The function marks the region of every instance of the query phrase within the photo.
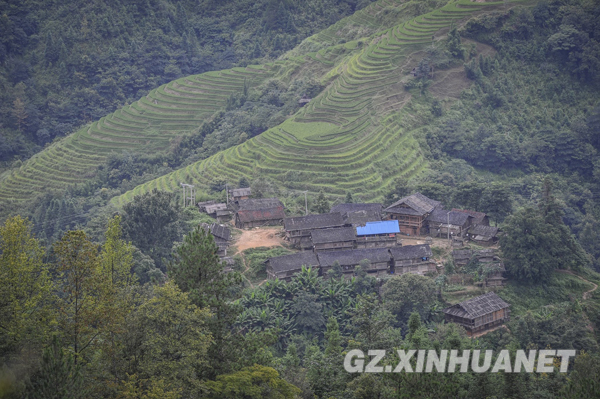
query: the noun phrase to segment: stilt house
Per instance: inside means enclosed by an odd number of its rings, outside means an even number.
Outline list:
[[[490,292],[483,295],[465,301],[445,309],[444,310],[446,322],[452,322],[461,325],[466,329],[469,336],[495,327],[504,324],[510,320],[510,305],[493,292]]]

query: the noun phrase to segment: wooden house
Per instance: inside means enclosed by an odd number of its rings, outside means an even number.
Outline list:
[[[235,215],[235,226],[239,229],[266,226],[281,225],[285,216],[284,205],[276,198],[267,198],[263,199],[246,199],[238,201],[238,209]]]
[[[469,336],[495,327],[504,324],[510,320],[510,312],[509,305],[493,292],[490,292],[483,295],[465,301],[445,309],[444,310],[446,322],[450,322],[458,324],[462,326],[466,329]]]
[[[494,262],[489,264],[488,269],[489,267],[489,274],[485,277],[484,282],[485,287],[500,287],[505,285],[506,279],[504,276],[506,270],[503,262]]]
[[[427,243],[421,245],[399,246],[389,248],[392,259],[392,265],[391,270],[393,274],[402,275],[400,274],[409,273],[423,275],[429,272],[436,272],[436,265],[432,259],[432,252],[430,247]]]
[[[359,265],[365,259],[370,263],[366,271],[370,274],[381,276],[389,273],[390,259],[390,254],[386,248],[374,248],[370,249],[359,249],[321,252],[317,253],[322,275],[326,275],[329,269],[331,269],[335,262],[339,263],[346,278],[351,278],[354,274],[355,267]]]
[[[494,249],[473,250],[469,249],[462,250],[454,250],[452,254],[455,265],[459,268],[466,266],[471,260],[481,263],[486,276],[484,280],[484,286],[489,287],[504,286],[506,279],[503,275],[505,271],[504,265]]]
[[[388,220],[386,221],[368,222],[363,226],[356,227],[356,244],[357,248],[372,248],[391,247],[398,244],[397,235],[400,231],[398,221],[396,220]]]
[[[427,224],[425,220],[433,210],[441,206],[440,202],[431,199],[417,192],[409,196],[402,198],[384,210],[388,219],[394,220],[398,220],[401,232],[407,235],[422,235],[427,234]]]
[[[303,266],[314,268],[318,268],[319,264],[316,254],[310,251],[304,251],[294,254],[281,256],[268,259],[266,263],[266,268],[268,279],[275,279],[277,278],[281,280],[290,281],[294,274],[300,272]]]
[[[286,237],[291,243],[295,247],[303,249],[312,249],[313,245],[311,239],[311,234],[313,230],[330,228],[343,227],[344,223],[341,213],[337,212],[335,213],[330,213],[313,215],[309,215],[301,217],[297,217],[285,218],[284,223],[284,228],[286,233]]]
[[[353,227],[364,226],[369,222],[376,222],[381,221],[381,214],[378,212],[366,210],[355,211],[349,212],[343,215],[345,224]]]
[[[217,220],[217,223],[223,223],[231,220],[232,212],[225,203],[213,203],[215,204],[210,204],[203,206],[204,210],[207,214]]]
[[[198,208],[201,213],[206,213],[206,206],[209,205],[213,205],[217,203],[213,200],[209,200],[209,201],[198,202],[197,204]]]
[[[350,227],[338,227],[340,228],[316,229],[311,231],[311,239],[313,246],[315,252],[349,249],[354,249],[356,238],[354,228]]]
[[[339,212],[345,218],[349,213],[358,212],[362,211],[381,215],[383,207],[381,203],[343,203],[332,206],[330,212],[333,213]]]
[[[202,227],[206,230],[211,233],[218,248],[218,253],[217,253],[219,257],[227,257],[227,248],[228,248],[231,235],[231,232],[229,228],[225,226],[218,224],[214,223],[209,225],[207,224],[202,224]]]
[[[245,200],[250,198],[251,194],[251,188],[240,188],[236,189],[230,190],[231,200],[233,202],[237,205],[240,200]]]
[[[489,225],[489,217],[485,214],[486,213],[469,210],[464,210],[455,208],[451,210],[453,211],[467,213],[473,217],[472,224],[473,226],[478,225],[490,226]]]
[[[481,225],[477,225],[472,227],[468,230],[468,236],[470,240],[479,245],[484,246],[494,246],[498,241],[499,231],[500,230],[496,227]]]
[[[456,236],[461,237],[465,235],[471,226],[473,218],[470,214],[464,212],[454,211],[447,211],[440,208],[435,208],[426,219],[429,234],[432,236],[446,238],[450,233],[450,236]]]
[[[464,249],[460,250],[454,250],[452,251],[452,255],[454,263],[457,268],[461,268],[467,265],[471,259],[473,255],[473,251],[469,249]]]

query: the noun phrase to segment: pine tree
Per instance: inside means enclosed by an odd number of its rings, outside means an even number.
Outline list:
[[[345,199],[345,203],[353,203],[353,198],[351,193],[347,191]]]
[[[87,393],[83,387],[83,378],[78,365],[74,361],[73,354],[66,354],[56,336],[50,346],[45,349],[43,354],[41,363],[38,370],[32,375],[26,385],[26,392],[24,397],[28,399],[70,399],[87,398]]]
[[[329,202],[326,198],[322,189],[319,193],[315,202],[315,207],[316,211],[320,214],[329,212],[330,208],[330,206]]]
[[[211,234],[203,228],[198,226],[191,232],[185,236],[184,241],[176,250],[173,256],[173,261],[168,264],[168,275],[182,291],[188,293],[192,303],[201,308],[208,308],[214,314],[208,325],[214,340],[209,349],[210,357],[214,360],[211,365],[213,369],[211,377],[228,371],[235,360],[231,348],[239,338],[232,335],[232,327],[239,312],[238,307],[231,302],[233,292],[241,286],[241,276],[236,272],[224,273],[225,263],[220,260],[217,254],[217,247]]]

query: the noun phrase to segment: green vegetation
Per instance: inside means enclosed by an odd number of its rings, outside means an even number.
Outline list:
[[[278,0],[193,1],[154,0],[125,2],[79,1],[68,3],[28,0],[17,3],[0,1],[0,167],[4,168],[17,158],[22,161],[42,149],[45,145],[146,95],[158,86],[185,76],[235,67],[236,73],[243,75],[246,65],[271,61],[291,49],[307,37],[370,4],[372,0],[310,0],[299,3]],[[160,104],[152,104],[152,99],[143,100],[144,105],[155,105],[151,111],[158,113],[171,106],[168,101],[175,93],[163,90]],[[179,105],[195,114],[195,100]],[[126,136],[127,131],[117,129],[115,133]],[[114,125],[128,122],[111,120]],[[108,127],[101,126],[106,136]],[[219,97],[218,89],[212,98]],[[138,119],[133,115],[129,119]]]
[[[503,2],[378,0],[294,4],[284,1],[257,2],[249,18],[266,17],[256,46],[240,46],[248,61],[259,57],[268,31],[277,31],[280,52],[294,25],[290,10],[348,4],[344,10],[363,9],[306,40],[278,60],[180,78],[177,59],[157,73],[170,81],[136,102],[90,124],[0,176],[1,215],[21,213],[33,219],[8,218],[0,232],[0,397],[45,396],[49,388],[67,397],[168,398],[201,397],[402,398],[406,397],[481,398],[595,397],[599,386],[600,277],[589,265],[600,271],[599,134],[600,109],[597,98],[600,10],[590,1],[566,0]],[[379,281],[369,276],[362,261],[350,280],[343,279],[339,263],[323,276],[306,267],[289,282],[267,280],[253,287],[254,279],[264,277],[264,260],[289,252],[284,248],[254,248],[236,257],[236,272],[225,274],[211,236],[196,226],[207,219],[193,207],[180,209],[179,182],[194,183],[198,189],[197,200],[224,199],[225,185],[251,186],[255,197],[278,196],[292,214],[304,213],[304,189],[311,212],[325,212],[334,203],[380,200],[390,203],[415,190],[442,202],[446,208],[459,207],[488,213],[492,223],[504,229],[501,244],[509,282],[497,293],[511,304],[511,321],[482,337],[468,338],[460,326],[443,322],[442,308],[483,293],[490,288],[472,286],[493,270],[473,261],[459,271],[450,261],[440,276],[391,275]],[[350,349],[437,349],[578,349],[569,373],[532,373],[349,374],[343,370],[343,356]],[[30,129],[30,86],[11,85],[0,116],[10,113],[9,134]],[[238,29],[222,43],[246,41]],[[14,13],[7,13],[0,26],[6,33],[7,17],[14,32]],[[164,4],[156,14],[187,9]],[[223,28],[197,25],[219,37]],[[35,74],[69,70],[53,64],[43,71]],[[297,101],[305,94],[313,99],[301,109]],[[217,2],[205,1],[206,10],[219,10]],[[218,21],[235,21],[239,14],[233,12]],[[391,356],[382,365],[396,366],[399,360]],[[123,85],[105,81],[103,91]],[[160,48],[163,36],[150,34]],[[451,249],[434,252],[442,259]],[[183,20],[173,18],[173,30]]]

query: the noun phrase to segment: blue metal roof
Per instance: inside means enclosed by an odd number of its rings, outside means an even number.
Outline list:
[[[389,220],[387,221],[367,222],[364,227],[360,226],[356,228],[357,230],[357,235],[360,236],[368,235],[387,234],[400,233],[399,224],[397,220]]]

